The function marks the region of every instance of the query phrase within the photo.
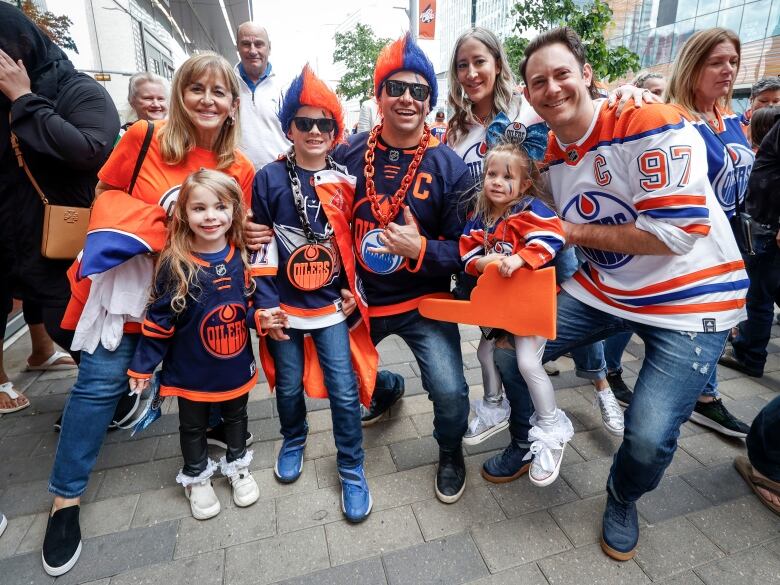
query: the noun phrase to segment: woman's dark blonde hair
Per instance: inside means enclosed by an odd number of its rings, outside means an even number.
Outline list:
[[[691,115],[696,116],[698,109],[695,102],[695,94],[704,64],[715,46],[724,42],[731,42],[739,57],[737,69],[733,79],[736,79],[741,59],[741,44],[738,36],[733,32],[724,28],[717,27],[696,32],[684,44],[674,63],[665,94],[666,103],[678,104],[687,110]],[[733,81],[727,95],[718,102],[721,109],[730,111],[733,91]]]
[[[155,280],[160,273],[166,274],[168,278],[165,289],[156,291],[158,295],[171,294],[171,308],[178,314],[186,308],[188,297],[197,301],[199,264],[194,260],[192,242],[193,233],[188,223],[186,210],[188,201],[194,189],[198,187],[212,191],[222,203],[232,205],[232,223],[226,234],[227,242],[233,245],[244,261],[244,266],[248,267],[248,257],[244,239],[243,220],[246,214],[243,202],[243,193],[235,179],[219,171],[202,169],[189,175],[182,184],[179,195],[173,209],[167,240],[156,267]],[[245,279],[245,292],[248,297],[253,291],[255,282],[251,279]]]
[[[495,146],[489,150],[483,162],[483,166],[481,187],[474,202],[474,215],[481,218],[486,226],[492,226],[506,215],[494,216],[492,203],[488,200],[485,191],[485,179],[491,159],[501,155],[509,156],[520,161],[520,165],[527,177],[531,178],[531,186],[526,192],[517,194],[516,200],[508,206],[507,212],[513,204],[530,195],[538,198],[541,194],[538,189],[539,181],[539,170],[524,148],[512,142],[507,142]]]
[[[498,70],[494,86],[492,111],[489,117],[491,118],[500,112],[508,112],[513,96],[515,81],[502,44],[496,35],[491,31],[482,27],[474,27],[460,35],[455,44],[449,68],[449,87],[448,102],[455,112],[448,123],[447,140],[448,145],[455,145],[467,132],[466,125],[479,123],[473,111],[473,104],[467,96],[458,78],[457,69],[457,62],[458,52],[463,43],[470,39],[474,39],[482,43],[495,60],[495,65]]]
[[[234,106],[239,98],[239,84],[232,67],[225,59],[216,53],[205,52],[189,58],[182,64],[175,74],[171,89],[168,121],[160,131],[160,147],[163,160],[170,165],[176,165],[182,162],[189,151],[196,147],[196,128],[186,111],[183,100],[184,93],[187,87],[204,76],[221,76],[227,90],[232,95]],[[225,169],[233,164],[240,137],[239,119],[236,115],[225,120],[212,150],[217,155],[217,169]]]

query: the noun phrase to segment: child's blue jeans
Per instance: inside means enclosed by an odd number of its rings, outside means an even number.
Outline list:
[[[306,331],[295,329],[284,329],[290,339],[282,341],[267,338],[268,347],[275,364],[276,378],[276,397],[282,435],[286,439],[305,437],[307,433],[303,380],[304,368],[304,334],[310,334],[315,346],[330,401],[334,437],[337,450],[337,465],[350,468],[363,464],[361,416],[357,382],[351,361],[349,333],[346,321],[342,322],[328,327]]]

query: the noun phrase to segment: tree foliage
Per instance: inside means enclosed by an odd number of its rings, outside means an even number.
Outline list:
[[[370,27],[359,22],[352,31],[341,33],[336,33],[334,38],[336,47],[332,58],[335,63],[343,62],[346,67],[346,72],[339,82],[336,89],[337,93],[346,99],[358,97],[362,100],[367,99],[373,83],[374,66],[380,51],[391,40],[386,38],[377,38]]]
[[[24,13],[29,18],[56,44],[63,48],[78,52],[75,42],[70,35],[70,28],[73,22],[65,15],[58,16],[49,11],[41,12],[31,0],[17,0],[17,5]]]
[[[514,28],[521,36],[510,37],[504,42],[514,71],[518,71],[517,67],[522,57],[522,52],[529,42],[522,35],[545,30],[559,26],[569,26],[578,33],[586,48],[588,61],[592,66],[597,79],[609,81],[623,77],[628,73],[639,70],[641,63],[639,56],[623,46],[611,48],[607,45],[606,31],[612,20],[612,10],[603,0],[593,0],[579,6],[572,0],[520,0],[514,5],[512,12],[515,22]]]

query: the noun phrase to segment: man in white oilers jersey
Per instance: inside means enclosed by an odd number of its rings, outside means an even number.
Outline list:
[[[557,338],[548,342],[544,360],[553,359],[575,347],[629,329],[645,342],[645,359],[635,387],[634,399],[625,414],[625,438],[614,459],[607,484],[608,497],[603,520],[601,545],[605,553],[620,561],[634,557],[639,531],[635,501],[657,486],[673,456],[680,425],[687,420],[723,349],[730,328],[745,318],[744,305],[748,279],[726,218],[715,198],[706,175],[706,148],[698,132],[672,107],[658,104],[625,110],[619,120],[604,99],[592,101],[587,90],[594,79],[581,42],[572,29],[560,28],[543,33],[528,45],[521,67],[527,100],[552,129],[547,155],[549,183],[570,244],[578,245],[588,259],[558,296]]]

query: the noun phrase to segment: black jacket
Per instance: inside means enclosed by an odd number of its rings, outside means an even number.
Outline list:
[[[757,153],[751,174],[749,178],[746,202],[746,209],[756,222],[769,226],[776,232],[780,223],[780,121],[778,121],[764,138]]]
[[[0,47],[14,59],[22,59],[30,77],[32,93],[20,97],[12,103],[0,92],[0,256],[0,271],[12,284],[15,296],[53,306],[65,305],[71,295],[65,272],[72,262],[47,260],[40,253],[44,204],[19,165],[10,144],[10,131],[18,136],[25,161],[51,203],[88,207],[93,200],[98,171],[109,155],[119,128],[118,113],[107,91],[91,77],[77,72],[62,51],[16,9],[0,2]]]

